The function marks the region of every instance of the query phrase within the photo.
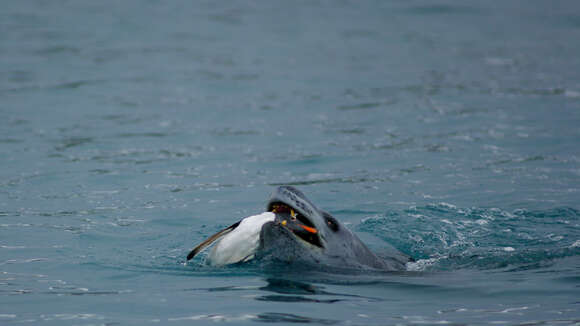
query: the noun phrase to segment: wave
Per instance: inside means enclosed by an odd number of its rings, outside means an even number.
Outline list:
[[[580,255],[579,229],[580,223],[580,211],[570,207],[559,207],[543,210],[534,210],[518,209],[511,211],[494,208],[460,208],[448,203],[438,203],[398,210],[393,210],[364,219],[358,227],[358,231],[370,233],[416,258],[417,262],[410,264],[410,269],[424,271],[451,270],[463,268],[473,268],[482,270],[497,269],[516,270],[540,268],[551,265],[555,259]]]

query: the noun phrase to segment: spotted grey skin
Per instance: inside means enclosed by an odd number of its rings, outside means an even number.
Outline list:
[[[275,204],[283,204],[295,210],[301,221],[297,221],[297,225],[305,223],[309,224],[317,230],[316,234],[309,234],[310,238],[306,241],[297,236],[297,232],[292,232],[295,227],[285,214],[276,214],[275,220],[264,224],[260,232],[259,246],[256,254],[256,258],[265,258],[288,263],[319,265],[338,268],[371,269],[394,271],[405,270],[405,265],[409,260],[407,256],[398,252],[390,257],[380,257],[370,251],[356,235],[328,213],[319,209],[299,190],[290,186],[281,186],[274,191],[268,203],[267,211],[271,211]],[[318,237],[316,240],[311,237]]]

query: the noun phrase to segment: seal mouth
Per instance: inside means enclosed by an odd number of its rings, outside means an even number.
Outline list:
[[[267,209],[270,212],[275,213],[279,219],[278,223],[285,227],[299,239],[304,241],[314,246],[321,248],[323,247],[318,231],[313,223],[309,219],[294,208],[282,202],[270,202]]]

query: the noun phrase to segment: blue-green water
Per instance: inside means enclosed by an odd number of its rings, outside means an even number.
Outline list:
[[[580,5],[575,1],[376,1],[233,2],[149,1],[8,1],[0,2],[0,325],[151,325],[298,323],[351,325],[490,324],[564,325],[580,323]],[[185,266],[185,255],[199,241],[240,218],[262,212],[269,193],[279,184],[295,184],[322,208],[332,212],[378,253],[390,244],[419,260],[403,274],[336,275],[322,272],[284,271],[270,275],[254,265],[215,269],[204,266],[200,258]]]

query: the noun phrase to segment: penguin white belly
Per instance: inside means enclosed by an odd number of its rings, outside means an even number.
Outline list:
[[[213,266],[221,266],[246,261],[253,258],[259,244],[259,238],[261,229],[264,224],[275,219],[275,214],[271,212],[264,212],[264,213],[244,218],[236,228],[222,237],[212,248],[207,258],[207,262]]]

